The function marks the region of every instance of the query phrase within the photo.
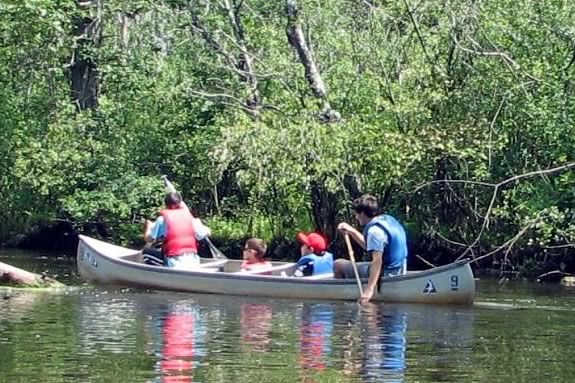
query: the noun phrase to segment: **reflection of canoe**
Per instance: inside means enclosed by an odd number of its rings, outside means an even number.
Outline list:
[[[292,277],[283,277],[279,275],[248,275],[236,274],[242,261],[230,260],[222,266],[223,272],[218,272],[208,268],[191,271],[185,271],[147,265],[139,262],[141,252],[114,245],[81,235],[77,253],[78,270],[84,279],[102,284],[139,286],[150,288],[205,293],[313,299],[354,300],[358,298],[358,289],[354,279],[312,279]],[[382,279],[381,291],[373,299],[378,301],[428,303],[469,304],[473,302],[475,291],[475,284],[472,271],[467,260],[462,261],[428,270],[408,273],[408,275]],[[290,272],[289,263],[274,262],[275,274],[279,274],[279,270]],[[215,264],[221,261],[211,261]],[[207,263],[212,260],[203,260]]]

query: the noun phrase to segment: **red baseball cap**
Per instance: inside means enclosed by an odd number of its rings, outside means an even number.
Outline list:
[[[320,253],[326,250],[327,246],[326,239],[324,235],[319,233],[314,232],[307,234],[299,232],[296,237],[299,242],[306,245],[311,248],[313,248],[315,252]]]

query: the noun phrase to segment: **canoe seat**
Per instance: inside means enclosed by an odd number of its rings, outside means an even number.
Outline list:
[[[198,267],[202,269],[206,268],[215,269],[222,269],[223,267],[228,261],[229,260],[225,259],[223,260],[218,260],[201,263]]]
[[[218,273],[223,272],[223,268],[221,267],[217,268],[202,268],[201,271],[207,273]]]
[[[284,264],[267,268],[258,269],[249,271],[245,270],[239,271],[231,274],[254,275],[280,275],[282,271],[288,272],[288,270],[293,271],[297,265],[294,263],[288,263]]]
[[[334,274],[332,273],[326,273],[318,275],[303,277],[307,280],[314,280],[329,279],[334,278]]]

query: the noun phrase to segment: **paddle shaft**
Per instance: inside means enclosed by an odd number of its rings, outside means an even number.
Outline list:
[[[163,181],[167,189],[172,193],[177,193],[177,190],[176,190],[174,185],[169,181],[166,175],[163,175],[161,178]],[[187,209],[187,204],[186,207]],[[183,204],[183,201],[182,202]]]
[[[346,232],[344,236],[347,247],[347,248],[352,265],[356,280],[360,294],[360,297],[363,296],[363,290],[362,285],[354,255],[354,253],[350,240],[349,234],[347,233]]]

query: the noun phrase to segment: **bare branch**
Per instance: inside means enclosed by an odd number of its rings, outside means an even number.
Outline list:
[[[445,237],[440,233],[436,231],[434,231],[433,234],[437,236],[441,239],[450,244],[462,247],[467,247],[470,245],[454,241],[449,239]]]
[[[480,56],[489,57],[497,57],[502,59],[508,66],[511,72],[514,73],[514,71],[520,70],[521,66],[506,53],[498,50],[492,51],[488,51],[482,48],[481,45],[470,36],[466,35],[467,39],[471,41],[473,45],[477,47],[477,49],[473,49],[462,46],[460,42],[455,33],[451,33],[451,37],[456,47],[464,52]],[[523,74],[527,77],[537,82],[542,82],[541,80],[530,74],[524,71],[523,70]],[[457,22],[453,13],[452,13],[451,17],[454,28],[457,26]],[[486,39],[489,38],[485,35]],[[494,45],[491,41],[490,43]]]
[[[502,98],[502,99],[496,112],[491,122],[490,127],[489,133],[488,160],[488,169],[491,170],[492,162],[492,136],[494,127],[497,119],[503,106],[506,101],[506,98]]]
[[[517,240],[521,238],[526,231],[530,229],[533,225],[539,221],[541,213],[539,215],[520,230],[515,236],[504,243],[492,251],[479,257],[472,260],[472,262],[477,262],[481,260],[491,256],[505,249],[506,249],[505,260],[507,260],[507,257],[512,247],[517,241]],[[456,259],[456,261],[464,257],[462,255]]]
[[[435,68],[434,64],[429,55],[426,44],[421,34],[419,26],[407,2],[407,0],[403,0],[403,2],[408,14],[413,25],[419,41],[422,48],[424,52],[424,54],[429,63]]]
[[[471,252],[473,254],[473,249],[479,242],[485,231],[488,227],[491,213],[498,195],[501,188],[511,183],[524,179],[536,176],[542,176],[560,172],[566,170],[570,169],[575,167],[575,161],[567,164],[553,168],[529,172],[511,177],[496,184],[483,182],[464,180],[440,180],[432,181],[421,185],[409,193],[414,193],[429,185],[441,183],[445,183],[450,184],[454,183],[459,184],[468,184],[493,187],[493,193],[479,233],[473,242],[467,248],[456,260],[461,259]],[[475,259],[475,261],[482,259],[497,252],[506,247],[510,249],[517,240],[535,222],[532,222],[521,230],[515,237],[505,243],[494,251]]]
[[[562,272],[564,271],[558,270],[554,270],[542,274],[538,276],[537,276],[536,280],[539,282],[541,278],[546,277],[552,275],[569,276],[573,276],[573,274]]]
[[[195,12],[192,12],[192,29],[196,32],[200,34],[208,46],[212,48],[214,51],[226,59],[226,60],[231,66],[236,67],[237,63],[234,57],[226,52],[224,48],[220,44],[201,22]]]
[[[571,248],[575,248],[575,244],[573,243],[567,243],[569,244],[560,245],[542,246],[542,248],[547,249],[556,249]]]
[[[298,54],[300,61],[304,67],[305,72],[305,76],[314,95],[322,103],[322,120],[326,122],[337,122],[341,120],[340,114],[336,111],[332,109],[327,98],[327,91],[314,59],[306,41],[300,22],[298,5],[296,0],[286,0],[286,9],[288,21],[287,30],[288,41],[294,47]]]
[[[423,262],[427,265],[433,268],[437,267],[437,266],[430,262],[425,259],[419,255],[418,254],[414,254],[416,258],[417,258]]]
[[[258,89],[258,81],[255,71],[255,67],[253,57],[248,51],[246,41],[245,30],[242,23],[240,12],[244,1],[234,1],[233,7],[228,0],[223,0],[220,4],[223,9],[227,12],[229,22],[234,34],[233,38],[222,32],[225,36],[229,38],[239,51],[238,57],[236,57],[223,46],[200,20],[197,13],[191,9],[192,21],[192,28],[195,32],[200,34],[207,45],[214,50],[215,53],[224,58],[227,65],[225,69],[233,71],[246,86],[249,94],[245,100],[240,102],[243,110],[248,112],[253,118],[258,118],[260,114],[259,109],[261,101]],[[212,97],[205,94],[202,97]],[[237,97],[232,98],[237,101]]]
[[[519,180],[537,175],[539,176],[547,174],[555,173],[561,171],[566,170],[570,168],[575,167],[575,162],[551,169],[535,171],[515,176],[505,180],[495,185],[492,197],[479,234],[474,241],[456,260],[458,260],[462,258],[470,252],[472,248],[478,244],[485,230],[488,226],[489,222],[489,218],[492,210],[500,188],[505,185]],[[510,247],[516,242],[514,241],[510,243]],[[524,231],[520,232],[521,235]],[[506,255],[507,258],[507,252]]]
[[[431,181],[418,185],[416,188],[409,192],[409,194],[413,194],[426,187],[436,184],[450,183],[453,184],[466,184],[482,186],[491,187],[496,187],[498,184],[484,182],[480,181],[462,180],[449,180],[445,179],[443,180],[437,180]]]
[[[525,178],[529,178],[535,176],[541,176],[555,173],[570,169],[575,167],[575,161],[567,164],[553,168],[542,170],[534,171],[518,175],[505,180],[496,185],[500,187],[508,184]]]
[[[245,32],[241,19],[240,12],[243,1],[241,1],[232,8],[228,0],[224,0],[224,6],[228,13],[228,17],[235,35],[236,43],[240,50],[240,56],[237,62],[237,68],[246,74],[241,79],[246,82],[250,90],[250,95],[246,101],[247,107],[252,110],[254,115],[259,115],[258,109],[260,102],[260,98],[258,90],[258,82],[254,72],[255,72],[253,59],[247,50]]]
[[[476,238],[473,242],[456,260],[456,261],[462,258],[467,254],[472,251],[473,247],[475,247],[479,242],[485,230],[489,224],[489,220],[491,212],[496,200],[498,192],[498,186],[496,186],[493,193],[487,212],[485,216],[479,233]]]
[[[225,93],[210,93],[199,91],[194,90],[190,90],[189,93],[194,96],[204,99],[218,99],[219,102],[225,105],[239,107],[243,110],[249,114],[251,114],[256,117],[253,113],[254,111],[248,107],[244,105],[242,100],[232,95]],[[223,101],[223,99],[228,99],[233,101],[236,103],[231,103]]]

